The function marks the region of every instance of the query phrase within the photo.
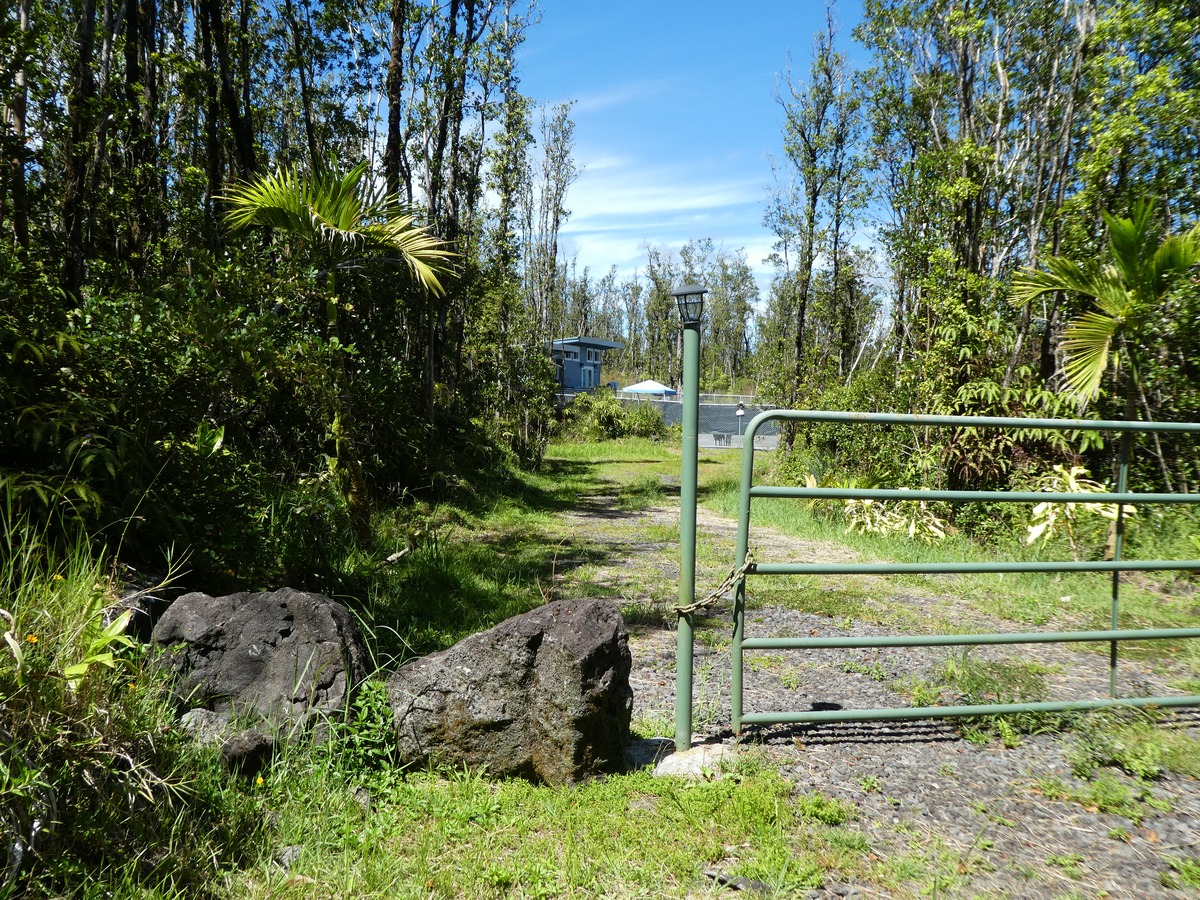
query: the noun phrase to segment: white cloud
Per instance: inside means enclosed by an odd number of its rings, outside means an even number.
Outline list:
[[[584,172],[568,193],[565,204],[573,212],[563,229],[561,243],[565,258],[575,258],[579,267],[589,266],[594,275],[602,276],[614,264],[622,277],[629,277],[646,265],[646,244],[677,250],[690,239],[709,238],[728,251],[743,249],[764,298],[773,272],[762,260],[769,254],[773,236],[760,225],[763,206],[763,182],[757,177],[733,176],[725,160],[680,160],[667,165],[644,165],[634,156],[602,154],[584,161]]]
[[[735,179],[694,170],[684,166],[641,167],[634,160],[609,158],[601,168],[586,162],[582,175],[568,192],[567,204],[573,211],[572,221],[576,225],[596,218],[654,216],[684,212],[708,211],[747,204],[761,205],[761,187],[756,179]]]
[[[584,114],[591,114],[642,103],[650,99],[668,94],[676,89],[669,79],[653,79],[625,83],[612,86],[600,92],[584,93],[575,98],[572,108],[572,118]]]

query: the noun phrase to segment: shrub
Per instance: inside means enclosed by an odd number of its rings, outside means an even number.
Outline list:
[[[563,412],[564,429],[567,434],[581,440],[605,440],[631,436],[650,438],[662,438],[666,433],[666,427],[657,409],[649,404],[626,405],[619,400],[611,390],[604,389],[588,393],[578,394]]]
[[[626,423],[626,435],[645,438],[663,438],[668,432],[660,412],[653,405],[647,404],[625,405],[624,412]]]
[[[204,897],[224,867],[237,862],[258,842],[264,824],[252,798],[230,784],[214,752],[200,748],[174,724],[174,709],[166,702],[167,692],[142,658],[138,647],[121,633],[124,615],[106,623],[106,610],[116,597],[103,557],[94,555],[84,534],[65,550],[55,548],[27,517],[14,514],[11,499],[0,498],[0,522],[4,537],[0,582],[3,641],[0,645],[0,829],[9,852],[7,871],[0,871],[0,895],[11,889],[24,896],[111,895],[110,887],[133,885]]]

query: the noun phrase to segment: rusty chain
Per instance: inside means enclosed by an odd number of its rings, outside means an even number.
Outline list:
[[[705,597],[687,606],[675,606],[674,609],[677,615],[681,617],[711,606],[727,591],[735,586],[755,564],[753,550],[748,550],[741,565],[731,570],[722,582]]]

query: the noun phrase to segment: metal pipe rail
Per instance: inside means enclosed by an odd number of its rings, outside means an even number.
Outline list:
[[[1132,493],[1126,489],[1134,433],[1183,433],[1200,435],[1200,424],[1092,420],[954,416],[803,410],[767,410],[755,416],[746,427],[740,484],[736,561],[744,561],[748,549],[751,498],[902,500],[909,501],[1052,503],[1118,503],[1113,560],[1092,562],[884,563],[816,564],[794,563],[753,563],[735,586],[732,674],[733,730],[740,734],[743,725],[861,721],[986,715],[1023,712],[1098,709],[1117,705],[1174,707],[1200,705],[1200,695],[1120,698],[1115,690],[1119,642],[1131,640],[1186,639],[1200,637],[1200,628],[1119,629],[1119,592],[1121,571],[1200,571],[1200,560],[1126,560],[1122,558],[1125,506],[1152,504],[1200,504],[1200,494]],[[1120,435],[1121,442],[1117,489],[1102,493],[1004,492],[753,486],[754,435],[763,424],[773,420],[924,427],[999,428],[1025,433],[1042,430],[1112,432]],[[1090,571],[1112,573],[1111,628],[1104,630],[999,634],[913,635],[867,637],[746,638],[744,633],[747,577],[804,574],[900,574],[1049,573]],[[1089,700],[863,710],[743,711],[743,654],[744,650],[976,645],[1092,641],[1110,643],[1109,697]],[[684,702],[690,722],[691,697],[677,697],[677,707]]]

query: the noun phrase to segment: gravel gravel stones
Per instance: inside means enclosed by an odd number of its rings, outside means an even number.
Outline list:
[[[1088,779],[1076,776],[1071,755],[1080,738],[1071,732],[1020,736],[1016,746],[966,740],[961,722],[948,719],[749,728],[735,740],[730,720],[730,607],[724,602],[696,624],[693,715],[694,743],[726,747],[738,744],[765,755],[801,794],[816,792],[854,804],[859,816],[847,826],[866,839],[876,870],[860,883],[828,883],[810,896],[946,896],[1044,898],[1079,897],[1198,897],[1200,892],[1178,877],[1179,866],[1200,866],[1200,781],[1171,773],[1145,782],[1107,766]],[[745,710],[904,707],[911,701],[900,687],[908,681],[932,678],[953,648],[827,650],[747,653]],[[633,721],[662,727],[674,721],[675,632],[669,625],[631,625]],[[1103,697],[1108,691],[1107,657],[1058,645],[1024,645],[1020,649],[979,647],[971,651],[984,661],[1023,659],[1037,663],[1053,697]],[[747,615],[747,634],[877,635],[891,630],[852,619],[752,603]],[[1163,676],[1130,659],[1121,663],[1118,688],[1127,695],[1171,694]],[[852,552],[836,545],[820,546],[779,534],[766,534],[783,559],[788,551],[846,559]],[[701,538],[732,548],[733,523],[700,510]],[[949,612],[964,630],[1013,630],[964,605]],[[947,595],[929,596],[905,588],[904,604],[919,618],[925,608],[946,615]],[[1163,724],[1200,737],[1200,711],[1185,710]],[[637,542],[636,527],[602,538],[619,561],[621,542]],[[634,520],[662,524],[677,512],[651,509]],[[1101,794],[1129,798],[1122,815]],[[673,548],[666,548],[662,566],[668,569]],[[880,578],[880,591],[897,589]]]

